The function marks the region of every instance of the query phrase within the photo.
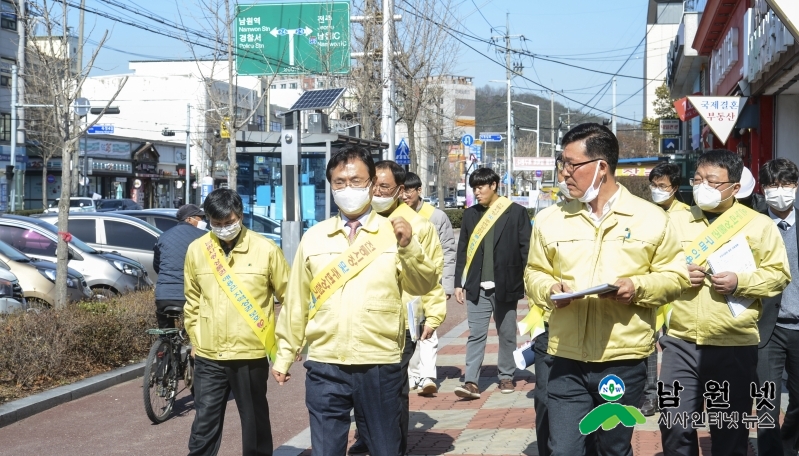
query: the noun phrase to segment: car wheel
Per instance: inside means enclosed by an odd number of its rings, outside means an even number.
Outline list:
[[[92,288],[93,294],[93,299],[99,301],[105,301],[112,298],[116,297],[118,295],[114,291],[109,288],[103,287],[96,287]]]

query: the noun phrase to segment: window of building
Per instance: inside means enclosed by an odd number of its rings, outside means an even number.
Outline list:
[[[283,83],[284,84],[280,84],[280,88],[282,89],[286,89],[287,88],[287,84]]]
[[[277,89],[277,85],[275,84],[273,84],[269,87],[272,89]]]
[[[318,81],[317,84],[317,88],[324,88],[325,86],[325,82],[323,81]]]
[[[0,141],[10,141],[11,137],[11,117],[10,113],[0,113]]]
[[[17,31],[17,21],[16,8],[14,4],[8,1],[4,0],[0,2],[0,28],[8,30]]]
[[[0,86],[6,87],[10,87],[12,83],[11,72],[12,74],[12,66],[16,64],[16,60],[11,58],[4,57],[0,57]]]
[[[297,89],[298,86],[297,83],[290,83],[290,89]]]
[[[270,131],[277,132],[282,131],[282,123],[280,122],[271,121],[270,124]]]

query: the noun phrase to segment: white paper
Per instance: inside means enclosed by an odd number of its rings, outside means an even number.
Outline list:
[[[575,292],[567,293],[560,293],[551,295],[551,300],[578,299],[582,298],[589,295],[597,295],[618,290],[618,287],[606,283],[583,290]]]
[[[415,341],[422,335],[417,331],[424,319],[424,317],[420,307],[420,297],[417,297],[407,303],[408,327],[412,340]]]
[[[545,331],[545,328],[540,327],[532,328],[528,328],[523,320],[517,322],[517,326],[520,335],[526,335],[527,333],[531,333],[531,337],[533,340]]]
[[[728,272],[754,272],[757,268],[749,245],[744,235],[737,235],[708,257],[707,261],[713,273]],[[734,317],[737,317],[753,303],[755,299],[725,295],[726,299],[731,312]]]
[[[520,347],[513,351],[513,355],[515,363],[517,368],[521,370],[525,370],[529,365],[533,364],[534,360],[534,353],[532,350],[533,340],[527,342]],[[525,359],[525,351],[527,351],[527,355],[532,359]],[[532,357],[529,355],[532,354]]]

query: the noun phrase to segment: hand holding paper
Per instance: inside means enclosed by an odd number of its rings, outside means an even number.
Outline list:
[[[564,284],[556,284],[551,289],[553,293],[550,297],[553,302],[557,301],[562,302],[566,300],[570,303],[573,299],[580,299],[590,295],[605,295],[612,294],[612,296],[616,296],[616,292],[621,288],[616,285],[603,284],[579,291],[573,292]],[[559,293],[555,292],[557,286],[562,288],[563,292]],[[564,307],[569,304],[558,306],[556,302],[556,307]],[[630,285],[634,294],[634,286]],[[622,280],[630,280],[628,279],[619,279]]]

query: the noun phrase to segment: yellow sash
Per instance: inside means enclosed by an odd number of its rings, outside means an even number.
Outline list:
[[[708,257],[735,235],[755,217],[758,213],[741,204],[737,204],[722,214],[688,245],[684,247],[687,264],[703,265]],[[656,331],[664,325],[668,326],[672,304],[666,304],[658,309],[656,320]],[[695,206],[690,209],[696,219],[702,214],[695,212],[702,210]]]
[[[311,302],[309,306],[309,320],[313,319],[316,313],[331,296],[346,283],[364,269],[376,258],[397,242],[394,233],[394,229],[390,219],[397,217],[402,217],[410,223],[418,214],[405,204],[400,204],[392,213],[386,221],[382,223],[375,235],[359,236],[349,248],[340,254],[320,271],[312,280],[310,285],[311,297]]]
[[[425,218],[426,220],[430,220],[430,219],[434,212],[435,208],[431,205],[425,202],[423,202],[422,207],[419,211],[418,214]]]
[[[212,267],[216,280],[227,296],[232,304],[238,311],[264,345],[269,360],[273,362],[277,351],[275,335],[275,322],[274,318],[267,320],[259,303],[254,300],[249,292],[243,287],[242,283],[230,267],[218,243],[209,237],[204,243],[204,253],[208,262]]]
[[[467,274],[473,258],[484,236],[491,228],[502,214],[511,206],[512,202],[505,197],[499,197],[483,216],[476,226],[470,237],[466,252],[466,261],[461,280],[462,284],[465,285]]]

